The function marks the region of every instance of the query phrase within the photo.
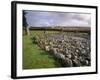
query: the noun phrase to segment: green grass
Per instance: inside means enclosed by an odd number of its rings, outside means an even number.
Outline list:
[[[44,68],[50,68],[61,67],[61,65],[56,61],[52,55],[49,54],[51,53],[44,51],[46,50],[42,50],[37,44],[32,43],[32,38],[31,40],[30,36],[24,35],[23,38],[23,69],[29,69]],[[35,31],[31,32],[31,36],[41,35],[42,37],[43,32],[39,31],[35,32],[37,31],[33,32]]]

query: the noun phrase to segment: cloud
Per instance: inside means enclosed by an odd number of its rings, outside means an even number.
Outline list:
[[[81,13],[77,13],[63,12],[54,12],[40,11],[30,11],[26,10],[27,14],[26,15],[26,19],[29,26],[33,26],[37,27],[40,26],[38,27],[42,26],[40,27],[44,26],[42,27],[49,26],[79,26],[82,27],[80,26],[88,27],[86,26],[91,26],[91,22],[90,24],[91,20],[91,14]]]

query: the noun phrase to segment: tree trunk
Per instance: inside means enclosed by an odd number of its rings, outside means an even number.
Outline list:
[[[29,37],[30,34],[29,29],[29,27],[26,27],[26,33]]]

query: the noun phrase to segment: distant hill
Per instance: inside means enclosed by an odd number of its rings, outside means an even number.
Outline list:
[[[67,27],[64,26],[60,27],[31,27],[28,29],[33,30],[51,30],[62,31],[66,31],[70,32],[73,31],[86,32],[90,32],[91,28],[89,27]]]

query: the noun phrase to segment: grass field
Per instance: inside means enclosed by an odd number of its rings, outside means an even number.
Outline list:
[[[24,35],[23,36],[23,69],[29,69],[44,68],[50,68],[61,67],[61,64],[60,64],[56,61],[52,55],[49,55],[51,54],[43,50],[39,47],[38,46],[37,44],[32,43],[32,41],[31,37],[34,36],[38,35],[42,36],[43,35],[43,31],[31,31],[31,35],[30,36]]]

